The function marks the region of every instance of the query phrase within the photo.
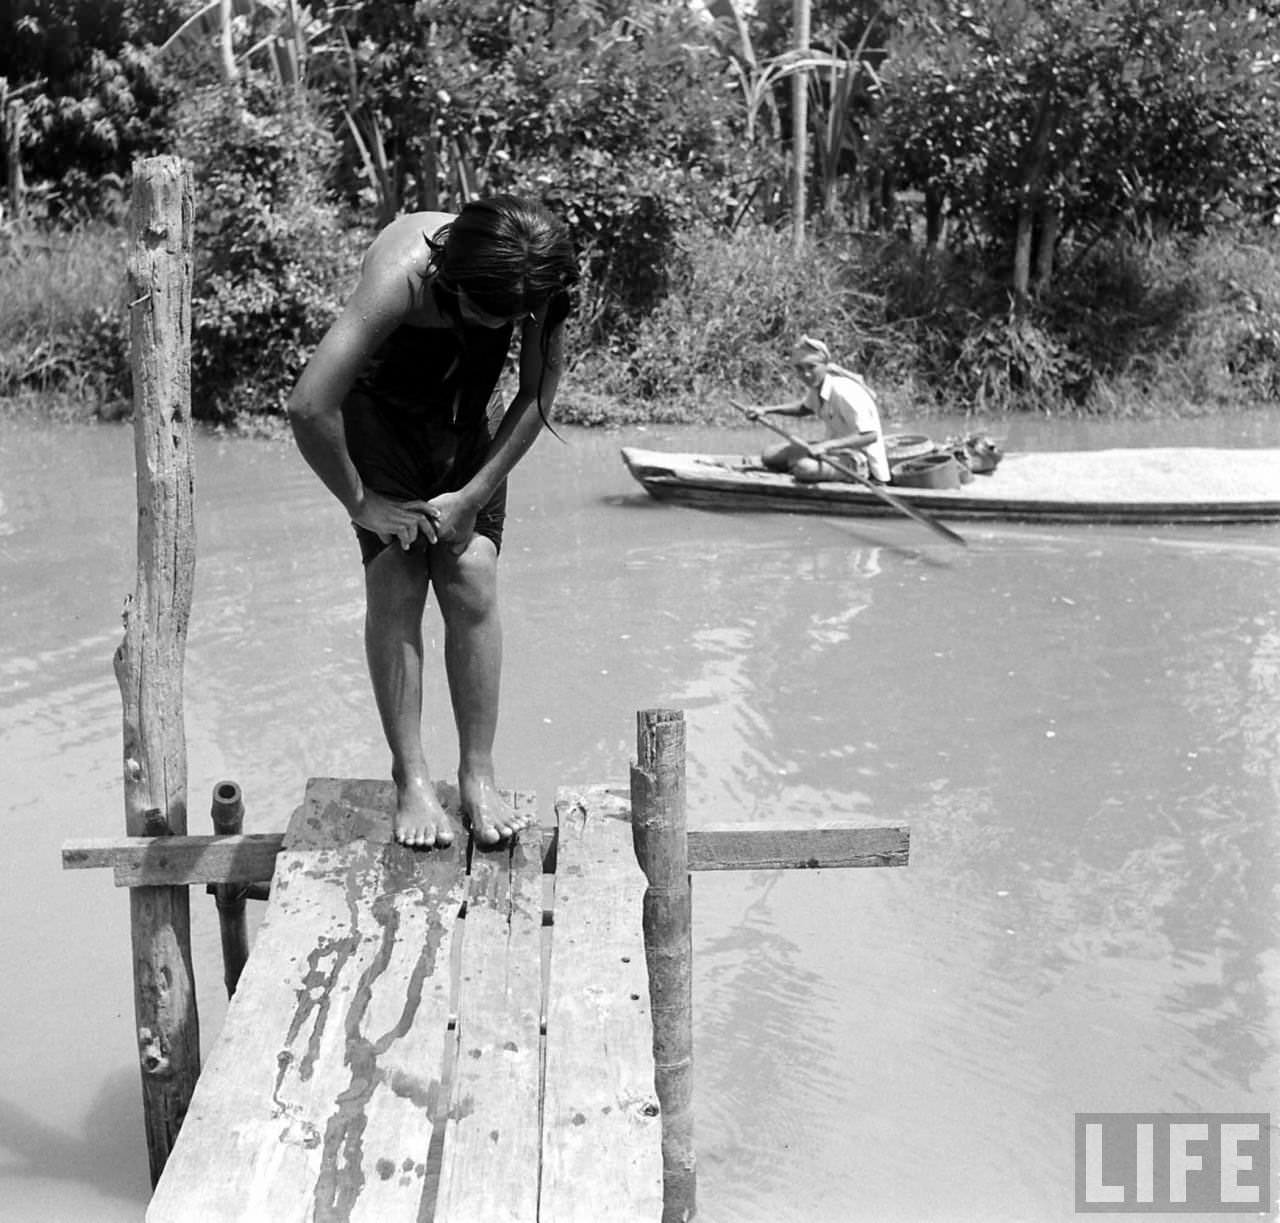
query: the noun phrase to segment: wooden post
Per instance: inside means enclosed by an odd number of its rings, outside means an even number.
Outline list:
[[[218,884],[212,886],[219,918],[225,985],[229,999],[233,994],[248,956],[248,943],[245,914],[246,900],[246,886],[242,884]],[[244,810],[241,788],[233,781],[221,781],[214,786],[211,813],[215,835],[237,835],[242,833]]]
[[[175,157],[140,159],[134,166],[129,265],[138,511],[136,588],[125,612],[125,637],[114,658],[123,700],[125,829],[129,836],[185,835],[187,830],[186,753],[182,701],[182,672],[194,577],[193,480],[191,458],[189,347],[193,196],[189,169]],[[190,945],[189,894],[185,885],[131,888],[131,917],[137,1032],[143,1088],[144,1115],[153,1184],[158,1180],[184,1117],[199,1070],[199,1038]]]
[[[692,969],[691,898],[686,831],[685,788],[685,724],[680,711],[653,710],[637,714],[637,763],[632,766],[630,783],[634,842],[637,859],[649,882],[643,904],[643,932],[649,978],[655,1064],[655,1084],[661,1108],[664,1193],[663,1223],[682,1223],[696,1212],[696,1171],[693,1141],[692,1082]]]

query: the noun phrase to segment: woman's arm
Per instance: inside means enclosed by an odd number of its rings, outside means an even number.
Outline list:
[[[341,502],[353,522],[375,532],[387,543],[394,537],[407,549],[421,531],[434,543],[435,531],[425,501],[396,502],[364,487],[347,448],[341,407],[366,361],[401,322],[413,304],[414,287],[421,272],[414,265],[418,257],[416,245],[405,254],[401,243],[387,241],[385,236],[377,239],[367,253],[357,288],[319,344],[295,386],[288,403],[289,418],[301,454],[332,494]]]
[[[542,429],[542,414],[550,415],[564,366],[564,321],[552,325],[545,358],[542,349],[543,328],[547,327],[548,306],[544,304],[532,317],[525,320],[521,332],[518,388],[506,410],[481,467],[462,489],[433,498],[430,505],[440,512],[439,525],[440,537],[460,550],[470,538],[476,514],[528,450]],[[541,412],[539,408],[539,387],[541,391]]]

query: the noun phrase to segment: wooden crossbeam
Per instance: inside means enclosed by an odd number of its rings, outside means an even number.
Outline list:
[[[832,823],[813,828],[778,825],[717,824],[687,830],[689,871],[886,867],[907,865],[909,853],[909,829],[905,826],[867,826],[851,823]]]
[[[112,867],[116,886],[126,887],[195,884],[247,883],[270,881],[283,840],[283,833],[260,834],[107,838],[65,841],[62,850],[63,869]]]
[[[890,867],[906,865],[909,857],[909,829],[903,825],[873,826],[850,823],[828,823],[816,828],[760,824],[718,824],[687,830],[690,871]],[[68,840],[62,847],[63,869],[112,868],[116,886],[124,887],[266,882],[270,880],[283,838],[282,832],[224,836],[127,837]],[[544,856],[552,852],[556,834],[554,829],[542,829]]]

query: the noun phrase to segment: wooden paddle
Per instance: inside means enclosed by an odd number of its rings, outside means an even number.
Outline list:
[[[884,486],[861,475],[853,467],[828,455],[816,453],[808,442],[792,434],[768,418],[765,414],[731,399],[730,404],[751,419],[763,424],[794,445],[798,446],[811,458],[826,463],[850,479],[863,486],[895,509],[925,526],[950,541],[962,546],[967,546],[967,541],[954,531],[887,491]]]

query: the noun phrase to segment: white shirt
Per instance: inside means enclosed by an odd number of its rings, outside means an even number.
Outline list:
[[[862,451],[868,458],[871,474],[877,479],[887,483],[891,477],[880,417],[874,395],[861,379],[828,372],[819,386],[806,392],[805,406],[825,425],[827,439],[863,432],[875,432],[877,440]]]

